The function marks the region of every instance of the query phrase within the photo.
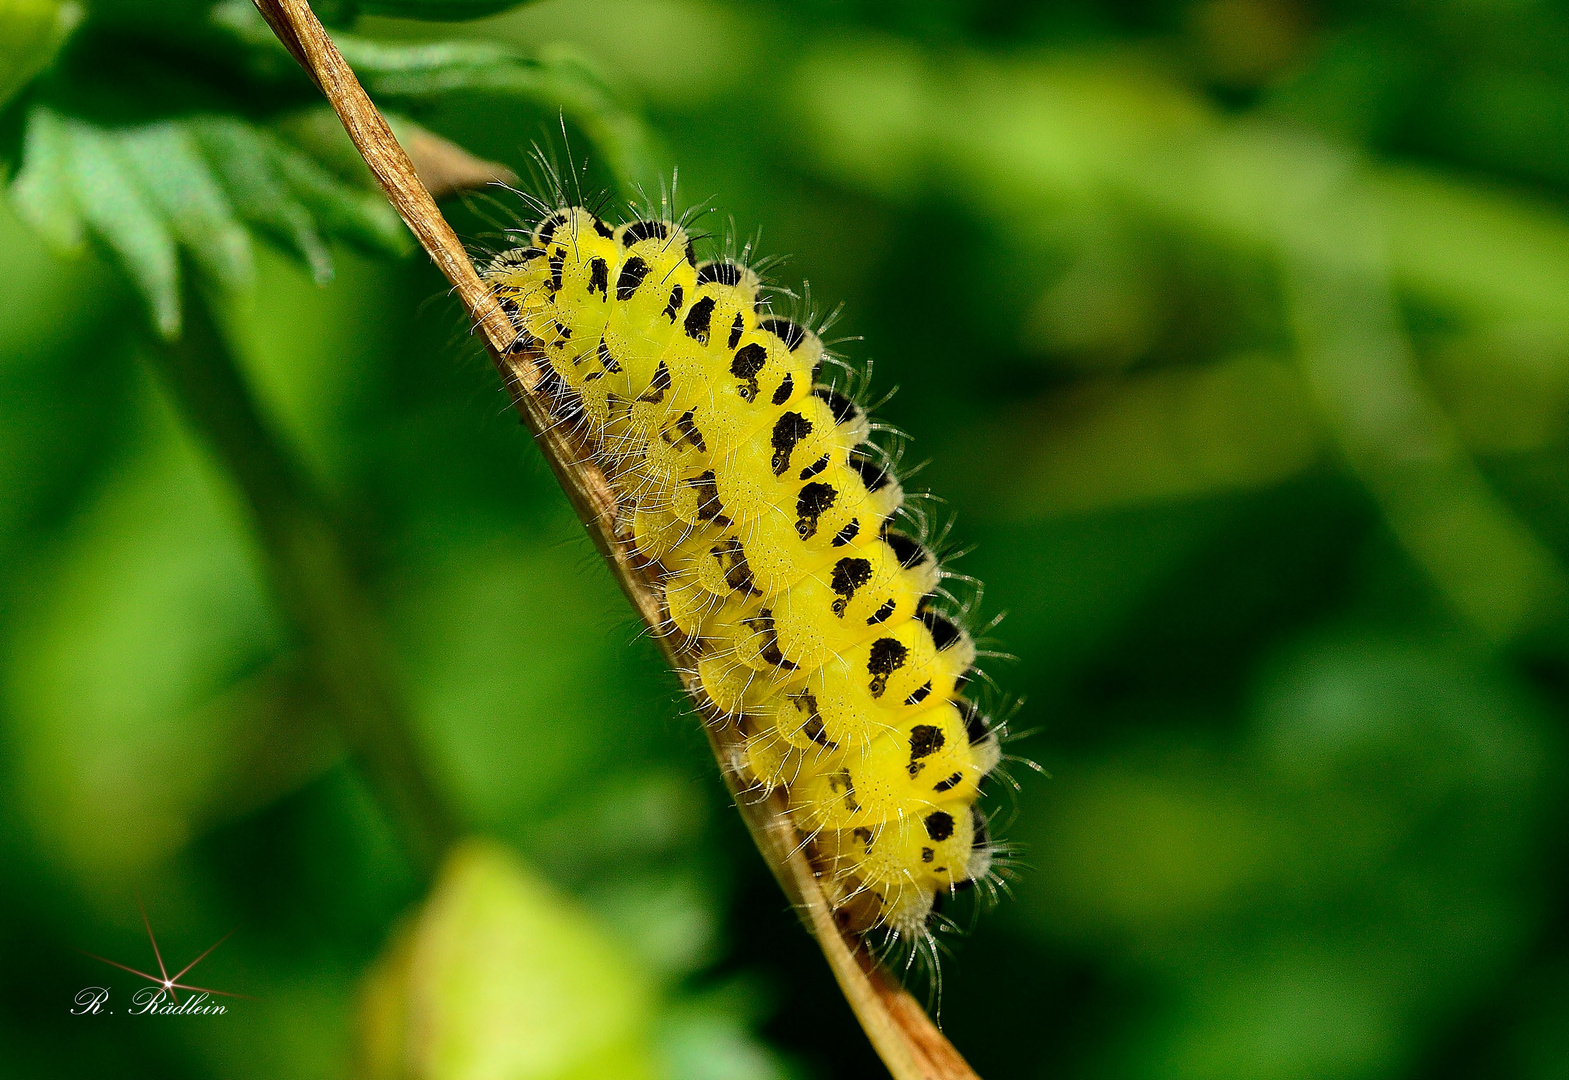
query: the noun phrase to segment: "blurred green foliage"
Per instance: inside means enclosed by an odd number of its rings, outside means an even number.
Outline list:
[[[1569,620],[1569,11],[1543,0],[1170,0],[1036,4],[980,0],[544,0],[479,21],[430,23],[439,0],[322,5],[375,96],[404,118],[526,174],[529,145],[567,133],[590,190],[657,192],[679,164],[679,202],[720,208],[699,220],[718,246],[762,232],[763,251],[793,253],[774,275],[826,312],[844,300],[842,350],[902,392],[884,409],[953,511],[1013,662],[988,666],[1033,735],[1012,748],[1046,766],[993,789],[1000,833],[1020,847],[1013,897],[977,917],[944,966],[943,1026],[984,1076],[1343,1078],[1569,1077],[1569,883],[1562,874]],[[327,1077],[368,1068],[384,1024],[415,1011],[480,1064],[429,1076],[516,1075],[514,1029],[484,1013],[548,1020],[528,997],[565,970],[603,1013],[608,1074],[744,1078],[875,1076],[877,1066],[726,801],[702,737],[506,405],[437,275],[417,257],[323,125],[313,90],[242,5],[173,0],[57,4],[0,0],[0,149],[12,165],[0,244],[0,956],[10,971],[0,1022],[10,1072],[23,1076]],[[394,644],[426,764],[467,825],[510,846],[464,848],[431,895],[312,691],[233,483],[178,418],[143,360],[178,323],[186,267],[207,287],[262,406],[347,521]],[[258,996],[204,1021],[67,1015],[83,985],[135,986],[73,948],[149,965],[135,891],[181,964],[238,924],[197,981]],[[459,230],[481,239],[499,211],[476,199],[451,206]],[[428,981],[398,964],[423,947]]]

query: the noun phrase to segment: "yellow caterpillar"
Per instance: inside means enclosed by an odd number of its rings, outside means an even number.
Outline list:
[[[581,206],[551,212],[532,232],[530,245],[497,254],[479,269],[547,377],[560,422],[574,424],[623,497],[638,554],[661,568],[669,620],[716,710],[736,718],[746,736],[744,768],[760,790],[782,787],[832,902],[856,929],[884,928],[900,939],[923,941],[936,899],[988,877],[995,851],[976,803],[980,782],[1000,761],[997,732],[961,693],[977,656],[969,634],[932,605],[943,573],[931,550],[889,527],[905,495],[869,438],[865,411],[834,387],[820,383],[825,347],[811,329],[771,314],[755,272],[727,259],[696,263],[686,229],[672,221],[638,220],[612,227]]]

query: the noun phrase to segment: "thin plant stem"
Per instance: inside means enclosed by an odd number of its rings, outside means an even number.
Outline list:
[[[304,0],[252,0],[278,36],[322,90],[388,198],[449,282],[470,316],[520,414],[635,611],[651,630],[665,624],[661,587],[651,568],[638,558],[612,485],[561,425],[554,423],[541,389],[537,357],[521,344],[512,324],[478,276],[466,252],[388,126]],[[769,867],[815,937],[850,1007],[895,1080],[979,1080],[973,1071],[913,998],[869,955],[865,944],[838,924],[781,795],[738,797],[749,786],[739,766],[743,737],[736,724],[716,712],[671,637],[653,635],[705,723],[705,729],[723,775]]]
[[[288,621],[301,640],[307,673],[397,827],[418,870],[427,877],[457,832],[452,814],[424,769],[411,715],[397,686],[382,624],[360,579],[350,537],[300,463],[268,424],[203,293],[187,288],[185,330],[179,341],[152,343],[148,349],[162,381],[186,422],[200,435],[239,490],[248,509],[271,584]]]

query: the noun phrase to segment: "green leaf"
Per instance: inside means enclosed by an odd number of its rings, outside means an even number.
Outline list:
[[[328,231],[384,255],[399,258],[413,249],[413,239],[397,214],[379,191],[354,189],[342,183],[316,162],[278,140],[274,140],[277,166],[289,189]]]
[[[267,130],[233,117],[199,116],[125,128],[105,128],[40,107],[29,114],[23,140],[23,164],[9,191],[20,215],[60,251],[77,252],[88,233],[105,242],[146,301],[158,332],[170,338],[180,331],[180,250],[188,252],[202,276],[229,292],[247,290],[255,275],[250,226],[274,234],[299,254],[318,283],[330,280],[334,272],[326,236],[341,238],[383,255],[404,256],[413,241],[392,209],[373,188],[344,182],[299,148]]]
[[[187,251],[203,277],[232,292],[249,286],[254,272],[249,228],[270,233],[299,255],[319,283],[334,276],[328,237],[345,240],[382,255],[405,256],[414,246],[401,220],[374,188],[317,145],[291,143],[276,132],[231,115],[195,115],[124,128],[109,128],[40,108],[27,117],[22,166],[10,190],[20,215],[62,251],[79,250],[89,232],[109,246],[146,301],[158,332],[172,338],[180,329],[180,252]],[[647,139],[638,120],[620,107],[587,66],[565,52],[535,60],[486,43],[454,42],[408,46],[376,43],[343,35],[340,46],[374,92],[417,100],[457,91],[491,92],[529,98],[566,111],[590,134],[627,190],[647,174]],[[228,3],[213,8],[212,23],[252,50],[287,55],[251,6]]]
[[[254,279],[254,259],[249,235],[240,223],[229,200],[210,169],[189,129],[171,121],[124,132],[119,139],[121,149],[169,222],[179,241],[191,252],[201,270],[229,291],[248,289]]]
[[[418,100],[431,99],[458,92],[490,93],[527,100],[564,113],[582,127],[602,153],[620,185],[629,192],[653,175],[651,140],[640,118],[622,105],[589,63],[569,46],[549,46],[536,57],[528,57],[505,47],[482,42],[452,41],[409,46],[388,44],[340,35],[334,41],[372,95]]]
[[[19,216],[38,232],[54,249],[66,254],[79,253],[85,242],[86,224],[70,180],[71,156],[70,138],[64,121],[53,111],[40,107],[30,112],[24,132],[22,167],[8,190]]]
[[[347,185],[301,150],[272,133],[237,119],[206,118],[194,124],[197,138],[243,217],[254,225],[278,235],[301,255],[319,283],[331,280],[334,268],[321,232],[348,240],[379,254],[400,258],[412,249],[412,240],[398,217],[379,192]]]
[[[82,6],[74,0],[0,0],[0,105],[4,104],[50,64],[83,17]]]
[[[193,135],[209,163],[215,169],[241,217],[255,227],[271,233],[294,249],[320,284],[333,278],[333,266],[329,251],[310,212],[295,198],[278,165],[282,153],[274,137],[243,121],[226,117],[207,117],[191,121]]]
[[[480,41],[456,40],[405,44],[372,40],[337,32],[333,40],[366,89],[375,97],[424,101],[462,92],[495,94],[534,102],[552,111],[560,110],[587,133],[625,193],[630,194],[655,175],[652,139],[638,114],[624,106],[587,61],[567,46],[550,46],[533,58],[509,47]],[[289,56],[252,5],[243,0],[230,0],[213,9],[213,24],[254,53],[277,59]],[[433,7],[437,0],[418,0]]]
[[[70,148],[70,181],[74,195],[89,226],[114,252],[149,308],[155,328],[166,338],[177,338],[181,329],[179,260],[175,236],[159,205],[144,187],[115,135],[79,120],[65,121]]]
[[[507,851],[489,842],[468,841],[451,854],[428,901],[408,930],[390,946],[367,981],[362,1015],[362,1078],[376,1080],[415,1075],[430,1080],[646,1080],[656,1074],[650,1036],[653,996],[645,975],[632,966],[596,923],[553,892]]]
[[[539,62],[523,57],[508,48],[484,42],[457,40],[409,44],[388,43],[342,34],[333,38],[343,56],[371,93],[408,97],[428,97],[459,90],[527,85]]]

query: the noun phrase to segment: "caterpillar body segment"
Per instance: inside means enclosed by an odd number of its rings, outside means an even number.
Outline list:
[[[977,803],[983,779],[999,764],[998,735],[963,693],[977,656],[969,635],[934,606],[943,571],[932,551],[894,527],[904,491],[869,439],[872,428],[861,405],[831,385],[820,384],[825,347],[812,330],[769,312],[756,273],[727,258],[697,263],[689,234],[674,221],[636,220],[612,227],[582,207],[565,207],[541,220],[525,245],[493,256],[479,270],[518,330],[519,344],[546,370],[562,420],[572,422],[619,491],[634,546],[661,573],[670,632],[678,635],[714,708],[735,718],[745,736],[744,767],[759,790],[781,789],[833,902],[856,929],[885,928],[897,937],[924,941],[935,899],[988,877],[994,851]]]

